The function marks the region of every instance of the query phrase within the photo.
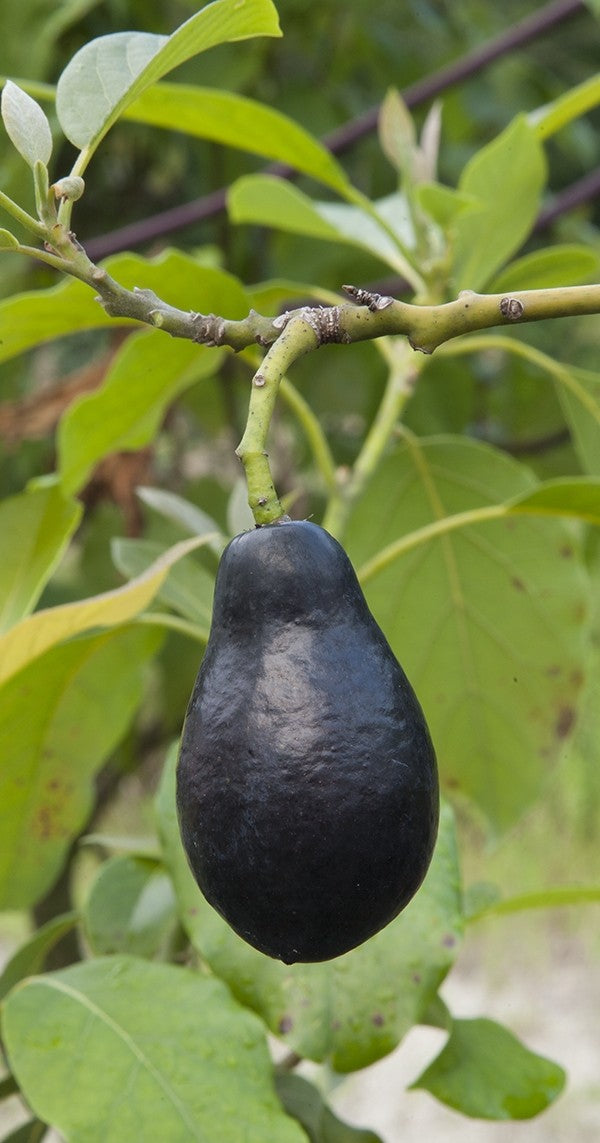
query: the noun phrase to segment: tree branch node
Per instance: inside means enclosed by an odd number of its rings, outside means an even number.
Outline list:
[[[312,329],[318,340],[318,345],[330,343],[349,343],[352,339],[348,331],[342,328],[340,306],[334,305],[321,307],[305,307],[301,310],[299,315]]]
[[[194,331],[194,335],[192,339],[195,343],[203,344],[212,347],[216,347],[225,344],[227,340],[226,322],[223,318],[213,314],[203,315],[190,310],[190,317]]]

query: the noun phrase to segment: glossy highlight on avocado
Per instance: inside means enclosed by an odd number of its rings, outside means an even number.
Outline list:
[[[351,564],[343,549],[325,530],[310,522],[284,521],[236,536],[223,552],[217,576],[210,638],[186,715],[177,771],[177,805],[183,843],[195,878],[208,901],[250,945],[286,963],[324,961],[351,950],[388,924],[411,900],[427,872],[435,843],[438,819],[438,786],[435,754],[418,700],[368,607]]]

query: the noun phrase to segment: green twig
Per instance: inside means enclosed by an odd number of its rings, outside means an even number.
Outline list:
[[[295,317],[285,325],[276,342],[271,346],[258,370],[253,376],[247,424],[245,431],[236,452],[244,467],[248,488],[248,501],[258,526],[274,522],[286,515],[275,491],[266,450],[266,439],[281,380],[289,367],[299,358],[318,345],[318,336],[313,325],[303,317]]]
[[[44,163],[39,160],[34,164],[33,173],[36,207],[40,221],[44,227],[47,234],[57,221],[56,202],[50,190],[48,170]]]
[[[600,284],[485,295],[464,290],[455,301],[438,305],[415,305],[350,287],[354,301],[310,311],[323,317],[320,323],[328,336],[318,336],[316,344],[332,341],[348,343],[404,334],[414,349],[429,354],[450,339],[495,326],[510,326],[557,317],[600,313]],[[95,290],[109,317],[134,319],[179,337],[210,346],[228,346],[237,352],[251,345],[269,346],[281,339],[282,321],[262,316],[252,310],[244,320],[231,320],[211,314],[207,315],[181,310],[166,303],[151,290],[142,288],[127,289],[114,280],[105,269],[94,264],[62,221],[44,227],[0,192],[0,205],[45,241],[50,252],[63,259],[51,265],[85,282]],[[302,307],[284,315],[289,327],[295,318],[303,319],[307,311]],[[42,252],[23,246],[22,252],[40,258]]]
[[[362,447],[346,482],[337,488],[328,505],[323,525],[331,534],[341,539],[353,505],[362,494],[368,482],[376,470],[388,444],[405,404],[412,392],[417,378],[425,363],[425,358],[418,359],[406,341],[381,339],[376,343],[389,364],[388,380],[384,394]]]
[[[71,274],[72,272],[68,263],[61,257],[46,250],[19,244],[13,249],[17,253],[21,253],[41,261],[59,271]]]
[[[391,563],[411,550],[421,545],[457,529],[501,518],[510,513],[510,507],[504,503],[464,511],[432,522],[400,538],[384,548],[362,566],[359,572],[359,579],[364,583],[387,567]]]
[[[539,891],[520,895],[507,899],[496,901],[484,907],[466,918],[467,923],[477,922],[486,918],[510,914],[534,909],[563,907],[595,902],[600,904],[600,886],[573,886]]]
[[[557,317],[600,313],[600,284],[516,292],[509,295],[483,295],[464,290],[454,302],[428,306],[416,305],[357,291],[365,304],[344,303],[322,310],[324,325],[329,314],[331,333],[318,341],[356,342],[391,335],[405,335],[414,349],[429,354],[445,342],[465,334],[496,326],[510,326]],[[174,336],[188,338],[209,345],[227,345],[238,351],[252,344],[269,345],[280,339],[281,327],[277,319],[265,318],[251,310],[247,318],[240,321],[182,311],[168,305],[149,290],[128,290],[120,286],[103,271],[89,263],[94,272],[90,274],[90,285],[97,289],[107,313],[116,317],[133,317],[164,330]],[[284,316],[289,326],[294,318],[302,319],[306,312],[304,306]]]

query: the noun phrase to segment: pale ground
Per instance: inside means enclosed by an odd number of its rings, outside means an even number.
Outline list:
[[[410,1092],[405,1089],[439,1051],[444,1041],[443,1033],[427,1028],[414,1028],[396,1052],[365,1071],[343,1081],[329,1097],[338,1114],[347,1121],[377,1130],[385,1143],[600,1143],[600,962],[598,933],[585,943],[577,933],[577,922],[567,932],[544,926],[543,935],[513,922],[489,934],[490,939],[470,944],[460,962],[443,987],[443,996],[455,1016],[486,1016],[498,1019],[523,1039],[530,1048],[559,1062],[568,1073],[567,1089],[551,1109],[536,1119],[520,1122],[493,1123],[468,1119],[446,1109],[425,1092]],[[23,1118],[16,1099],[0,1106],[0,1137]],[[589,935],[593,926],[598,926],[598,908],[581,909],[579,916]],[[170,1143],[164,1139],[131,1141],[135,1143]],[[58,1135],[47,1136],[48,1143],[60,1143]],[[219,1143],[218,1132],[210,1143]]]
[[[455,1017],[488,1016],[506,1025],[532,1049],[560,1063],[567,1073],[567,1086],[557,1101],[546,1113],[529,1121],[496,1123],[468,1119],[442,1106],[426,1092],[405,1090],[443,1046],[445,1034],[429,1028],[415,1028],[393,1054],[345,1082],[330,1101],[345,1120],[377,1130],[385,1143],[600,1143],[600,956],[583,947],[576,937],[562,935],[540,956],[539,949],[506,947],[502,960],[487,965],[480,955],[467,954],[445,983],[441,992]],[[580,915],[587,925],[598,924],[598,909],[586,909]],[[495,959],[501,931],[494,934]]]

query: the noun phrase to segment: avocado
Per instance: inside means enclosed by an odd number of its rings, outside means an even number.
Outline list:
[[[359,945],[390,922],[410,901],[426,875],[435,843],[438,819],[438,786],[435,754],[421,707],[403,671],[370,612],[349,559],[337,541],[313,522],[284,520],[236,536],[223,551],[217,576],[210,638],[187,711],[178,761],[177,806],[183,843],[193,873],[207,900],[250,945],[286,963],[329,960]]]

